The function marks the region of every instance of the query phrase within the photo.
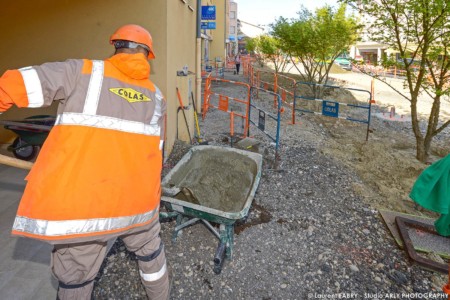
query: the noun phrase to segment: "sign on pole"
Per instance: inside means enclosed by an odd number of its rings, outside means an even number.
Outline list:
[[[322,106],[322,114],[325,116],[333,117],[337,118],[339,115],[339,104],[338,102],[330,101],[325,101],[324,99]]]
[[[216,22],[201,22],[201,29],[206,29],[210,30],[212,29],[216,29]]]
[[[201,19],[204,20],[216,20],[216,6],[202,6],[202,10]]]

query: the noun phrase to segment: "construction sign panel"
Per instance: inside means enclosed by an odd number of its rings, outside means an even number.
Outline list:
[[[265,130],[265,117],[266,115],[264,111],[260,110],[259,109],[258,124],[258,128],[263,131]]]
[[[325,116],[333,117],[338,118],[339,112],[339,103],[335,102],[327,101],[324,100],[323,102],[322,109],[322,114]]]
[[[201,17],[202,20],[216,20],[216,6],[202,6],[202,10]]]
[[[226,112],[228,111],[228,98],[227,96],[219,95],[219,100],[218,109]]]

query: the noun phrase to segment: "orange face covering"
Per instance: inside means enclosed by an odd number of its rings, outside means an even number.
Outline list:
[[[145,55],[141,53],[132,54],[124,53],[120,53],[115,55],[108,59],[113,65],[123,73],[128,76],[134,79],[140,80],[149,78],[150,74],[150,65]]]

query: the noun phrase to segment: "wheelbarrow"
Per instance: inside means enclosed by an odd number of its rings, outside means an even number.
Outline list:
[[[176,217],[176,226],[173,231],[172,239],[175,243],[180,230],[201,221],[219,241],[214,258],[214,271],[217,275],[221,272],[225,257],[232,260],[234,237],[234,226],[237,221],[245,221],[247,216],[261,177],[262,158],[260,154],[237,149],[213,146],[196,146],[191,149],[164,178],[162,182],[163,195],[161,199],[169,213],[160,213],[160,218],[169,217]]]
[[[24,160],[29,161],[35,158],[48,135],[55,122],[56,118],[52,116],[44,115],[35,115],[37,116],[32,116],[20,121],[0,121],[0,124],[4,126],[4,128],[12,131],[18,135],[18,136],[8,148],[8,150],[12,152],[15,157]]]

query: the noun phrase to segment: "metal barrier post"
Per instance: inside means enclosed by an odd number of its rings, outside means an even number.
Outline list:
[[[276,150],[275,154],[277,159],[278,159],[278,153],[280,136],[281,118],[281,96],[271,91],[265,90],[259,87],[252,86],[251,89],[261,90],[262,91],[273,95],[277,97],[277,113],[275,118],[271,113],[265,111],[252,103],[252,97],[254,93],[252,92],[251,91],[250,104],[249,113],[248,118],[250,123],[254,125],[268,137],[273,141],[275,142],[275,150]],[[275,137],[272,136],[263,129],[256,125],[256,123],[251,120],[251,107],[256,108],[260,113],[262,112],[270,118],[271,118],[277,122],[276,131]],[[249,132],[248,135],[249,137]]]
[[[274,72],[274,93],[278,93],[278,76],[276,72]],[[277,98],[278,97],[274,96],[274,107],[276,107],[276,104]]]

